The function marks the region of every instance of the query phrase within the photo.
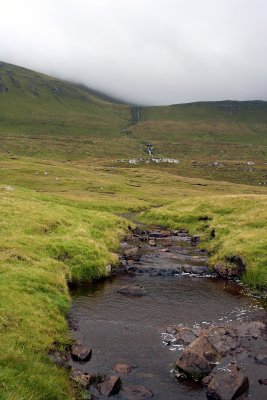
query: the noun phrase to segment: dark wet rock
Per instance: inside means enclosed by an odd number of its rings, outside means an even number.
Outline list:
[[[154,395],[152,391],[146,387],[144,386],[134,386],[130,387],[127,387],[123,388],[123,394],[127,400],[139,400],[143,399],[152,398]]]
[[[90,347],[79,344],[74,344],[71,349],[71,356],[74,361],[86,362],[90,360],[92,355],[92,350]]]
[[[184,237],[188,237],[188,231],[184,230],[172,230],[171,233],[171,235],[176,236]]]
[[[152,238],[166,238],[170,236],[170,232],[168,231],[152,231],[154,232],[149,232],[149,237]]]
[[[218,353],[216,349],[210,342],[207,338],[203,336],[194,340],[182,353],[179,360],[175,363],[181,373],[183,373],[186,377],[191,378],[195,380],[199,380],[211,372],[213,364],[215,363],[218,356]]]
[[[118,394],[121,388],[121,380],[119,376],[113,376],[109,377],[102,383],[98,385],[98,389],[101,395],[109,397],[114,395]]]
[[[267,379],[260,379],[259,382],[261,385],[267,385]]]
[[[236,365],[232,364],[224,368],[219,369],[214,373],[213,373],[207,389],[207,396],[209,399],[220,400],[232,400],[236,399],[244,393],[246,392],[249,387],[249,383],[248,378]]]
[[[96,378],[96,376],[92,374],[78,370],[74,369],[76,370],[73,370],[70,376],[73,381],[77,384],[85,388],[87,388],[95,382]]]
[[[114,371],[120,374],[128,374],[132,372],[136,367],[134,366],[129,365],[120,363],[116,365],[113,368]]]
[[[260,364],[265,365],[267,366],[267,347],[266,347],[262,349],[257,353],[257,354],[255,358],[256,362]]]
[[[138,297],[144,296],[147,293],[144,287],[139,285],[125,285],[118,289],[117,292],[121,294],[126,295]]]
[[[130,260],[130,259],[135,261],[139,261],[141,257],[140,251],[139,247],[132,247],[128,249],[125,249],[123,253],[125,258],[128,260]]]
[[[196,246],[200,241],[200,237],[198,236],[195,236],[191,237],[191,242],[192,246]]]
[[[175,344],[179,344],[188,345],[194,341],[196,339],[196,335],[189,329],[185,328],[178,328],[178,331],[176,328],[175,339],[174,345]]]
[[[204,356],[185,350],[182,354],[179,360],[176,362],[176,366],[181,374],[180,377],[192,379],[197,381],[202,379],[206,375],[210,373],[212,369],[210,364]]]

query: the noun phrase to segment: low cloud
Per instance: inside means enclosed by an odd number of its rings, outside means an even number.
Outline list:
[[[267,70],[266,66],[267,50],[267,5],[266,0],[86,0],[10,0],[1,5],[0,28],[0,59],[62,78],[78,82],[123,99],[140,104],[166,104],[210,100],[235,99],[266,99]]]

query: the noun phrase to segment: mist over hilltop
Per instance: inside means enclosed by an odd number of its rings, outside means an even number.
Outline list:
[[[267,5],[264,0],[204,0],[200,2],[196,0],[123,0],[100,0],[96,1],[74,0],[11,0],[1,6],[0,43],[0,60],[20,65],[62,78],[83,84],[129,102],[152,105],[227,99],[267,99],[266,92],[267,75],[266,64],[267,45],[266,40],[267,28],[266,23]]]

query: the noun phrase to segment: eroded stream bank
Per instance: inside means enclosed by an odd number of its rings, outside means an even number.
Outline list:
[[[267,368],[265,320],[266,314],[262,302],[243,293],[242,287],[233,282],[219,280],[211,276],[207,266],[207,254],[196,246],[198,239],[189,237],[186,231],[163,231],[158,229],[146,230],[138,228],[126,237],[121,246],[121,259],[120,274],[106,281],[91,284],[73,291],[73,304],[71,312],[71,319],[73,323],[73,335],[76,341],[92,349],[92,355],[87,362],[69,360],[70,367],[82,372],[74,372],[74,377],[89,387],[90,392],[95,399],[105,399],[110,395],[123,400],[152,398],[159,399],[206,399],[206,389],[200,381],[193,381],[192,366],[200,369],[200,375],[207,376],[213,367],[223,373],[232,368],[229,363],[235,360],[249,380],[249,389],[245,394],[248,398],[260,400],[266,399],[266,386],[260,384],[257,380],[267,378]],[[201,346],[191,352],[198,355],[192,362],[189,344],[197,340],[202,340]],[[170,372],[178,362],[180,370],[175,369],[175,375],[188,378],[177,381]],[[203,338],[211,343],[212,348],[204,348]],[[215,354],[210,350],[216,348]]]

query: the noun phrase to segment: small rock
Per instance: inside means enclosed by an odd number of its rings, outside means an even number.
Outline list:
[[[118,393],[119,393],[121,386],[121,380],[119,376],[113,376],[108,378],[104,381],[104,382],[98,385],[98,389],[101,395],[109,397],[117,394]]]
[[[147,292],[146,291],[144,287],[139,285],[127,285],[122,287],[117,290],[118,293],[131,296],[140,297],[146,295]]]
[[[80,344],[76,344],[72,346],[71,351],[71,356],[74,361],[78,361],[85,362],[90,360],[92,355],[92,349],[89,347]]]
[[[267,385],[267,379],[260,379],[259,382],[261,385]]]
[[[150,239],[148,243],[149,243],[150,246],[156,246],[156,241],[154,239]]]
[[[123,393],[127,400],[139,400],[153,397],[154,395],[152,391],[146,387],[144,386],[134,386],[132,387],[126,387],[123,389]]]
[[[125,364],[122,364],[120,363],[116,365],[113,368],[113,370],[120,374],[128,374],[132,372],[132,370],[136,368],[136,367]]]
[[[168,231],[153,231],[155,232],[150,232],[149,235],[150,238],[165,238],[170,236],[170,232]]]
[[[232,400],[236,399],[244,393],[245,393],[249,386],[248,377],[242,373],[236,365],[232,364],[224,368],[218,369],[216,373],[214,373],[208,385],[207,392],[207,396],[209,399],[220,400]]]
[[[95,382],[96,376],[92,374],[87,373],[79,370],[74,370],[71,374],[71,379],[77,383],[81,386],[87,388],[92,384]]]

